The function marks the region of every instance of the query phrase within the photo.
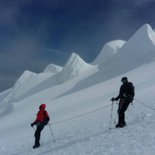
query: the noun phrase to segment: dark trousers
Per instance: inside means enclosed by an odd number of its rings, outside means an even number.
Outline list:
[[[34,135],[35,137],[35,145],[39,145],[40,143],[40,138],[42,129],[43,131],[44,126],[37,126],[37,128]]]
[[[127,109],[130,103],[130,100],[128,99],[120,99],[118,110],[118,124],[125,124],[126,123],[125,120],[125,112]]]

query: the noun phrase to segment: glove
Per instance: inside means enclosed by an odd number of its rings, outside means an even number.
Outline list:
[[[112,96],[111,101],[115,101],[115,98],[113,97]]]
[[[35,124],[36,123],[31,123],[31,127],[33,127]]]

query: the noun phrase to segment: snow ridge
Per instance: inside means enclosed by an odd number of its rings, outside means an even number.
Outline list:
[[[154,32],[149,24],[145,24],[138,30],[137,31],[126,43],[122,48],[119,55],[118,54],[119,58],[121,56],[122,58],[122,62],[125,64],[123,65],[135,67],[140,65],[149,61],[153,58],[155,57],[155,32]]]
[[[62,69],[62,67],[54,64],[49,64],[44,70],[43,72],[47,73],[45,72],[49,73],[47,72],[51,73],[54,73],[55,74],[61,71]]]
[[[105,44],[98,56],[96,57],[92,64],[99,64],[101,66],[105,65],[109,60],[110,62],[110,60],[114,55],[118,53],[121,48],[125,43],[127,41],[119,40],[113,40],[115,41],[111,41]]]
[[[78,75],[82,75],[83,73],[83,76],[90,76],[90,74],[92,74],[97,71],[98,71],[97,66],[95,65],[91,65],[86,63],[78,54],[74,53],[72,53],[66,64],[62,70],[59,75],[59,81],[63,83],[64,82],[69,80],[75,77],[78,77]]]
[[[100,68],[104,73],[108,72],[111,73],[113,72],[115,76],[123,73],[129,71],[129,70],[137,67],[150,61],[154,58],[155,58],[155,32],[154,32],[149,24],[145,24],[135,32],[135,34],[126,42],[115,56],[110,59],[106,65],[100,66]]]
[[[98,83],[104,81],[113,77],[119,75],[139,66],[148,62],[155,58],[155,33],[149,24],[145,24],[140,28],[138,29],[128,41],[116,40],[106,43],[101,51],[94,61],[90,64],[86,63],[78,54],[72,53],[64,67],[61,67],[53,64],[49,64],[42,73],[38,74],[32,72],[27,70],[23,73],[17,81],[14,86],[5,97],[3,95],[1,102],[13,102],[28,96],[28,95],[37,93],[46,89],[53,86],[61,84],[74,79],[75,87],[74,91],[85,88]],[[75,81],[76,78],[76,83]]]

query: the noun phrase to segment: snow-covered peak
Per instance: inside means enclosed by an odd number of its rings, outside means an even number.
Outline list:
[[[149,38],[149,41],[153,41],[152,42],[155,46],[154,42],[155,44],[155,33],[152,28],[149,24],[144,24],[143,26],[138,29],[135,33],[128,41],[129,43],[132,39],[132,42],[136,40],[137,42],[139,39],[139,43],[141,40],[141,42],[146,41],[146,38],[148,40]]]
[[[102,49],[98,56],[96,58],[93,62],[92,64],[96,64],[103,65],[107,63],[111,58],[112,57],[118,52],[119,52],[120,48],[125,44],[125,41],[121,40],[113,40],[115,41],[111,41],[105,44]]]
[[[100,72],[99,73],[96,77],[98,78],[98,81],[102,81],[119,75],[127,72],[132,69],[139,67],[139,66],[149,62],[153,60],[155,57],[155,33],[152,29],[150,25],[146,24],[145,24],[134,33],[130,38],[115,55],[113,55],[109,61],[105,64],[103,65],[99,65]],[[93,76],[91,83],[94,83],[92,82],[94,77]]]
[[[8,101],[12,99],[13,100],[18,97],[25,93],[25,91],[26,91],[32,87],[29,82],[37,76],[37,74],[28,70],[25,70],[19,78],[14,85],[14,87],[13,87],[11,92],[10,93],[7,98]]]
[[[64,70],[67,68],[71,67],[72,65],[73,67],[72,66],[73,69],[76,64],[80,64],[87,65],[85,61],[76,53],[72,53],[67,62],[64,68]]]
[[[8,95],[3,101],[3,102],[7,102],[11,100],[13,101],[18,100],[21,98],[24,98],[24,95],[29,91],[32,89],[33,89],[44,81],[54,75],[50,73],[43,73],[37,74],[28,70],[25,70],[19,78],[14,85],[14,86]],[[36,93],[37,91],[35,92],[31,92],[31,94]]]
[[[149,24],[145,24],[140,28],[139,28],[136,32],[126,43],[121,49],[118,56],[119,58],[120,56],[124,64],[132,66],[136,66],[144,63],[151,60],[151,59],[155,57],[155,32],[154,32]]]
[[[60,73],[59,77],[60,81],[60,82],[64,82],[69,80],[82,74],[83,77],[89,76],[91,74],[97,71],[97,69],[98,71],[97,66],[93,65],[91,65],[85,62],[78,54],[74,53],[72,53],[68,60],[66,64]]]
[[[62,69],[62,67],[54,64],[49,64],[44,70],[43,72],[51,73],[55,73],[53,74],[60,72]]]
[[[35,77],[37,74],[28,70],[25,70],[16,82],[14,87],[16,87],[20,85],[21,85],[27,81],[28,81],[28,79]]]
[[[15,98],[16,98],[22,94],[26,91],[28,90],[26,89],[31,87],[28,82],[28,81],[30,78],[34,78],[37,74],[27,70],[25,70],[21,76],[19,78],[14,85],[14,87],[7,92],[9,93],[6,93],[5,97],[3,97],[1,101],[1,105],[8,105],[8,107],[12,107],[12,105],[8,102],[13,102]],[[4,112],[5,111],[7,110],[2,110],[4,111],[0,111],[0,114]]]

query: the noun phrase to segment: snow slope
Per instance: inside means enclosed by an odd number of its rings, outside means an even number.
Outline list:
[[[12,109],[13,108],[12,104],[8,102],[4,102],[4,101],[11,92],[13,90],[11,88],[1,93],[0,94],[0,116],[2,116],[6,113],[9,113]]]
[[[41,141],[42,147],[36,150],[30,149],[34,142],[33,129],[31,129],[30,124],[35,117],[35,114],[41,102],[38,98],[43,97],[44,93],[39,93],[24,100],[19,102],[13,103],[14,109],[11,113],[1,118],[1,123],[3,124],[0,129],[0,135],[1,139],[0,144],[0,150],[3,155],[15,155],[21,154],[26,155],[30,154],[35,155],[43,154],[48,155],[52,154],[57,155],[61,154],[66,155],[70,154],[79,155],[79,154],[86,155],[95,155],[102,154],[115,155],[113,154],[127,155],[131,154],[136,155],[154,155],[155,147],[154,148],[155,138],[154,130],[155,126],[155,114],[153,108],[155,108],[154,104],[155,96],[154,98],[155,82],[154,80],[155,76],[155,70],[154,72],[155,61],[125,74],[83,90],[75,93],[52,100],[49,98],[43,101],[47,104],[47,108],[52,118],[51,123],[53,132],[57,143],[53,143],[53,142],[48,125],[43,132]],[[110,104],[111,106],[110,98],[117,95],[120,84],[120,80],[122,76],[128,76],[129,78],[134,84],[136,88],[136,95],[133,108],[131,105],[126,113],[126,119],[128,126],[122,129],[115,129],[109,130],[110,113],[111,109]],[[116,121],[117,113],[116,115],[117,107],[115,103],[113,113],[113,121]],[[135,100],[139,100],[152,108],[150,109],[139,103]],[[50,97],[53,95],[49,92],[53,89],[51,87],[48,92],[48,96]],[[66,89],[63,85],[60,89]],[[114,126],[113,122],[110,126]],[[145,73],[147,70],[147,76]]]
[[[43,73],[37,74],[29,71],[25,71],[15,84],[13,88],[6,91],[0,94],[0,120],[1,124],[0,129],[0,154],[5,155],[39,155],[43,154],[48,155],[100,155],[154,155],[155,149],[155,134],[154,130],[155,126],[155,108],[154,103],[155,77],[154,42],[154,33],[149,25],[146,24],[142,27],[124,44],[120,48],[110,59],[107,53],[109,60],[103,65],[99,65],[101,61],[95,65],[89,64],[80,58],[77,54],[73,53],[63,68],[51,65],[45,69]],[[110,98],[118,95],[119,88],[121,84],[120,80],[123,76],[127,76],[134,84],[136,92],[134,103],[134,107],[130,105],[126,114],[127,127],[120,129],[114,129],[115,124],[117,121],[117,104],[114,104],[112,115],[112,120],[110,116],[111,112],[111,103]],[[38,108],[41,103],[46,103],[49,114],[51,118],[51,125],[56,143],[53,142],[53,138],[51,134],[49,126],[45,127],[42,133],[41,142],[41,147],[35,150],[31,149],[34,142],[34,131],[30,124],[35,119]],[[144,47],[140,50],[139,44],[143,41]],[[123,61],[125,57],[128,61]],[[109,130],[111,126],[113,129]]]

